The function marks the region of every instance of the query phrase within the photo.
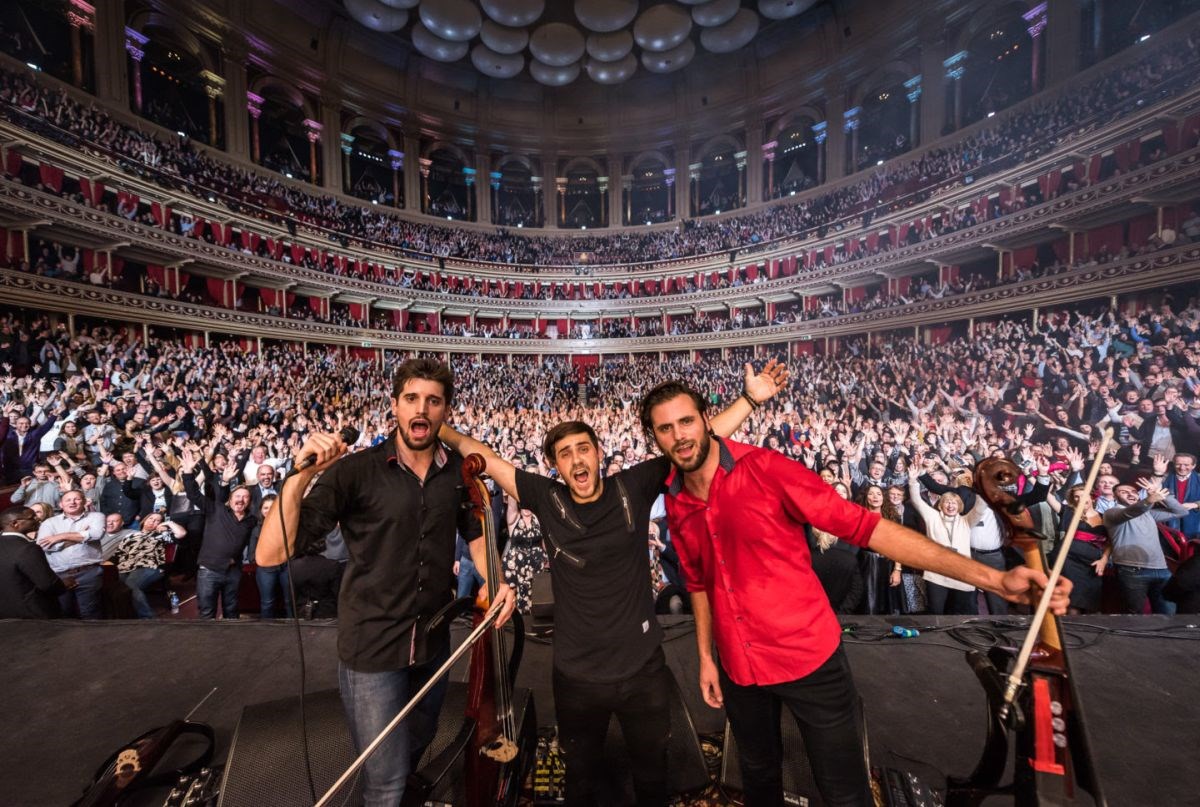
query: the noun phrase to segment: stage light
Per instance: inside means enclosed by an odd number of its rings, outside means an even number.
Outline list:
[[[454,218],[450,215],[447,215],[446,218],[447,220],[451,220]]]
[[[588,229],[587,228],[587,226],[585,225],[581,225],[581,229],[584,230]]]
[[[796,191],[795,190],[791,190],[793,191],[790,191],[789,196],[794,196],[796,195]]]
[[[1145,34],[1140,37],[1138,41],[1140,42],[1144,42],[1150,39],[1151,35],[1149,34]]]
[[[720,214],[721,212],[720,208],[715,211],[715,214]]]
[[[31,62],[27,62],[26,65],[30,68],[36,71],[41,71],[41,69],[38,65]]]
[[[186,138],[187,135],[182,131],[178,131],[177,129],[177,135],[182,138]]]
[[[989,111],[986,117],[989,118],[993,117],[996,113],[993,111]]]
[[[516,228],[523,228],[523,222],[518,222],[516,226],[518,227]]]
[[[877,161],[877,166],[879,166],[883,165],[884,161],[884,160],[881,159]]]

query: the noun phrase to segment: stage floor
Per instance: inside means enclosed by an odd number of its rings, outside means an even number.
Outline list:
[[[295,633],[291,623],[244,620],[235,623],[186,621],[88,623],[0,621],[0,643],[6,657],[0,673],[6,731],[0,734],[0,805],[66,805],[78,798],[95,770],[117,747],[149,729],[182,717],[215,686],[217,691],[193,718],[214,726],[222,760],[244,705],[294,696],[299,688],[299,668]],[[1191,773],[1200,743],[1200,649],[1197,617],[1146,617],[1078,617],[1066,621],[1069,652],[1103,789],[1109,805],[1200,805],[1200,789]],[[842,624],[856,626],[845,643],[866,711],[872,763],[910,770],[940,788],[947,774],[968,774],[982,748],[984,715],[982,690],[964,660],[965,647],[950,632],[977,642],[990,638],[961,619],[920,617],[905,621],[923,629],[919,638],[874,640],[892,629],[890,620],[850,616]],[[664,618],[667,654],[700,734],[722,732],[723,714],[702,704],[696,694],[694,636],[688,618]],[[335,623],[302,623],[309,692],[336,688]],[[553,702],[549,684],[551,643],[531,638],[516,684],[533,689],[541,725],[553,724]],[[1016,644],[1020,627],[996,635]]]

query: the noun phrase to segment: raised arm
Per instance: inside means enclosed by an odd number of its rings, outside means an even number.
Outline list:
[[[732,436],[752,412],[783,389],[788,377],[788,368],[776,359],[772,358],[756,376],[753,371],[753,366],[749,363],[745,364],[744,392],[720,413],[710,419],[713,432],[723,438]]]
[[[512,464],[502,458],[489,446],[469,436],[459,432],[447,424],[443,424],[438,435],[440,439],[464,457],[473,454],[478,454],[484,458],[486,465],[486,473],[514,500],[518,500],[516,481],[516,469]]]

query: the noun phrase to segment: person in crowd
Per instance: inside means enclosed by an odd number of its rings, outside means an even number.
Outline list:
[[[103,515],[87,512],[86,501],[81,491],[72,490],[63,494],[60,503],[62,510],[61,514],[47,518],[40,523],[37,533],[37,543],[46,554],[50,566],[69,589],[60,601],[64,614],[78,613],[81,619],[98,619],[102,617],[100,591],[102,583],[101,556],[101,540],[105,530]]]
[[[1181,506],[1167,489],[1147,479],[1139,479],[1137,484],[1119,484],[1114,493],[1119,504],[1103,512],[1103,522],[1110,540],[1104,551],[1116,570],[1126,611],[1133,614],[1143,613],[1148,599],[1152,613],[1171,615],[1175,613],[1175,603],[1162,596],[1163,589],[1171,577],[1159,538],[1157,525],[1188,515],[1191,511]]]
[[[30,508],[17,505],[0,512],[0,619],[47,619],[61,616],[59,598],[68,591],[62,580],[49,566],[46,555],[30,538],[38,531],[38,520]]]
[[[967,578],[969,587],[996,591],[1017,602],[1035,603],[1047,581],[1045,574],[1023,567],[1002,574],[842,499],[805,467],[775,452],[712,436],[704,398],[684,383],[667,381],[646,393],[640,404],[640,422],[673,466],[667,494],[668,525],[677,544],[696,619],[701,692],[709,706],[724,706],[737,742],[748,804],[782,804],[782,745],[778,728],[769,728],[785,704],[799,722],[820,795],[828,804],[873,804],[856,719],[857,697],[840,639],[841,628],[815,580],[803,533],[807,524],[898,560],[951,578]],[[1071,583],[1061,579],[1051,599],[1055,613],[1065,613]],[[714,638],[719,652],[719,666],[712,653]]]
[[[507,497],[509,538],[501,559],[506,580],[516,594],[518,611],[523,614],[530,614],[532,606],[532,584],[534,575],[543,570],[547,563],[546,554],[543,547],[541,525],[531,511],[521,507],[513,498]]]
[[[458,450],[484,456],[488,474],[511,496],[537,516],[552,549],[552,584],[555,606],[555,635],[552,676],[560,743],[567,764],[566,797],[570,805],[591,805],[605,779],[604,746],[608,723],[615,714],[630,754],[635,795],[639,805],[665,805],[667,801],[666,763],[670,721],[668,696],[671,683],[650,587],[646,586],[647,544],[651,511],[670,466],[659,456],[605,478],[600,476],[600,442],[592,426],[576,420],[553,425],[543,439],[543,456],[562,482],[517,469],[488,446],[445,425],[441,437]],[[760,403],[773,397],[787,380],[787,368],[772,359],[757,376],[750,364],[745,364],[743,395],[713,420],[720,434],[731,434]],[[569,552],[576,562],[556,557]]]
[[[429,620],[448,600],[456,530],[467,538],[478,567],[485,568],[486,547],[477,521],[466,511],[461,475],[462,458],[438,443],[438,432],[454,399],[454,377],[448,367],[430,359],[413,359],[400,366],[393,378],[391,404],[397,427],[392,439],[339,461],[347,449],[340,436],[323,433],[310,434],[297,456],[314,461],[290,478],[275,506],[283,515],[267,519],[256,548],[256,562],[273,567],[319,546],[334,527],[339,525],[351,555],[339,598],[339,683],[355,747],[362,751],[382,730],[451,653],[446,625],[430,636]],[[365,765],[364,801],[368,805],[392,805],[402,800],[409,771],[433,737],[446,686],[443,678]],[[499,583],[496,596],[501,624],[511,613],[516,601],[507,584]]]
[[[294,616],[294,605],[292,601],[288,564],[285,563],[273,566],[257,565],[255,575],[260,604],[260,617],[265,619],[274,618],[276,614],[277,595],[282,599],[284,616],[290,618]],[[251,534],[247,551],[248,557],[252,560],[256,557],[258,541],[262,530],[277,499],[277,494],[269,493],[262,497],[256,511],[251,504],[251,509],[258,514],[258,520]],[[264,475],[264,469],[269,469],[273,478],[274,470],[270,465],[262,465],[259,470],[260,483]],[[251,496],[253,502],[254,494],[256,489]]]
[[[118,513],[112,513],[104,516],[104,533],[101,539],[101,556],[103,561],[110,561],[117,548],[118,544],[126,537],[134,533],[133,529],[125,527],[122,516]],[[89,512],[96,512],[96,511],[89,508]]]
[[[971,556],[970,537],[972,527],[989,507],[982,497],[976,496],[971,509],[964,513],[964,501],[958,493],[948,490],[938,496],[936,507],[928,505],[922,496],[919,478],[909,477],[909,499],[923,519],[926,536],[940,545],[966,557]],[[974,587],[959,579],[923,567],[929,610],[935,614],[978,614],[977,592]]]
[[[166,563],[164,544],[182,539],[187,531],[180,525],[166,519],[161,513],[154,512],[143,517],[139,530],[130,532],[117,544],[113,559],[122,582],[130,591],[138,619],[156,619],[156,612],[147,599],[145,591],[164,578]]]
[[[14,484],[33,474],[39,453],[41,439],[55,424],[56,420],[43,414],[44,420],[35,426],[29,417],[24,415],[6,415],[5,418],[11,425],[3,442],[0,446],[0,464],[4,471],[4,480],[6,484]]]
[[[886,558],[869,548],[863,548],[858,554],[860,573],[863,579],[864,600],[861,606],[865,614],[889,614],[900,613],[900,565]],[[899,521],[882,487],[872,482],[865,482],[854,501],[869,511],[896,523]]]
[[[1174,472],[1168,475],[1166,471],[1167,460],[1162,454],[1153,456],[1154,479],[1161,479],[1162,486],[1174,495],[1175,501],[1190,512],[1184,516],[1164,522],[1167,526],[1183,533],[1186,539],[1200,538],[1200,473],[1196,469],[1196,456],[1181,452],[1174,455],[1172,462]]]
[[[858,547],[852,544],[841,542],[836,535],[809,525],[808,543],[812,567],[836,614],[856,614],[863,598],[864,580],[857,563]],[[849,498],[849,490],[839,482],[833,486],[836,494],[844,500]]]
[[[1103,577],[1109,561],[1111,550],[1104,518],[1096,508],[1093,500],[1083,495],[1083,486],[1077,485],[1068,490],[1062,502],[1054,495],[1048,498],[1052,508],[1057,508],[1059,517],[1058,538],[1060,542],[1074,517],[1075,509],[1084,509],[1075,537],[1068,549],[1062,574],[1072,581],[1070,608],[1071,613],[1078,614],[1100,612]],[[1051,555],[1048,562],[1055,562],[1055,558]]]
[[[196,470],[201,458],[190,449],[184,449],[181,466],[185,490],[192,503],[204,513],[205,525],[198,558],[199,566],[196,578],[198,611],[201,618],[216,620],[218,597],[223,618],[237,620],[239,615],[238,595],[241,583],[243,554],[258,518],[249,512],[250,492],[243,486],[230,487],[214,484],[210,495],[201,491],[196,480]]]
[[[31,505],[35,503],[44,503],[57,510],[62,493],[60,480],[52,474],[52,470],[49,464],[45,462],[38,462],[33,466],[32,475],[23,478],[11,495],[11,501],[15,504],[22,504]]]

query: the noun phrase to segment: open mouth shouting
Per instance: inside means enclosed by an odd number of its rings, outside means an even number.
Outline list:
[[[421,416],[408,421],[407,428],[402,429],[402,437],[409,448],[416,450],[428,447],[436,437],[431,421]]]

